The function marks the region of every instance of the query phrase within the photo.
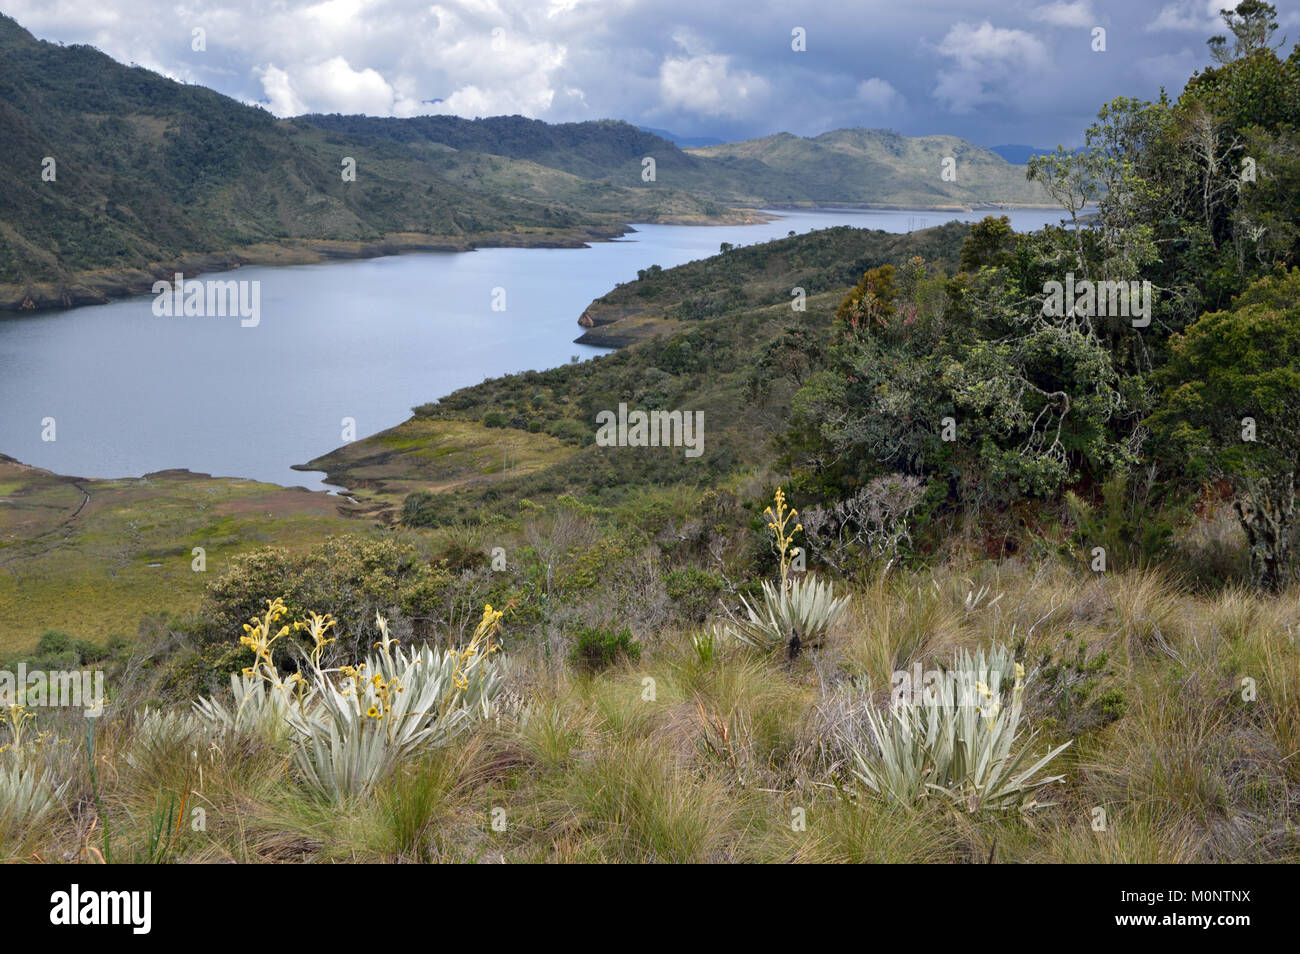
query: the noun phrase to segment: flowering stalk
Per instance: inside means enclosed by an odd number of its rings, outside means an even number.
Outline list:
[[[797,522],[793,528],[788,527],[789,522],[798,517],[798,511],[792,508],[786,509],[784,491],[778,486],[775,495],[775,509],[771,506],[765,509],[764,516],[768,518],[768,527],[774,535],[777,549],[780,555],[781,584],[783,589],[787,588],[789,570],[792,560],[802,552],[800,547],[792,547],[793,535],[803,530],[802,525]]]

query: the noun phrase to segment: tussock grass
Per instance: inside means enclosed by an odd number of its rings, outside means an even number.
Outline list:
[[[146,715],[145,700],[124,691],[95,726],[93,779],[81,714],[37,713],[43,740],[0,754],[45,769],[68,786],[38,826],[0,825],[0,855],[9,860],[224,862],[952,862],[1173,863],[1298,860],[1300,847],[1294,824],[1300,802],[1300,587],[1270,598],[1228,585],[1215,592],[1197,592],[1156,570],[1081,577],[1072,567],[1006,562],[950,566],[838,584],[853,599],[823,645],[791,659],[720,641],[711,656],[695,650],[688,627],[645,633],[642,657],[581,674],[539,643],[515,645],[502,658],[507,704],[452,742],[405,758],[366,795],[332,805],[305,792],[284,745],[255,737],[187,735],[184,708]],[[1049,767],[1063,778],[1042,791],[1052,805],[1033,812],[968,810],[941,797],[896,806],[855,784],[850,746],[869,743],[865,712],[888,705],[893,674],[918,664],[925,670],[994,642],[1010,647],[1026,670],[1024,719],[1036,754],[1073,741]]]

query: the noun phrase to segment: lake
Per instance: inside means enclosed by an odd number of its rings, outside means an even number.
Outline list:
[[[104,305],[0,318],[0,453],[57,473],[93,478],[132,477],[171,468],[327,490],[319,475],[290,469],[344,443],[343,418],[351,418],[358,438],[398,424],[417,406],[489,377],[525,370],[540,370],[605,352],[575,343],[578,317],[590,302],[653,263],[666,268],[718,253],[721,242],[744,245],[840,224],[900,233],[952,221],[975,221],[989,213],[828,210],[777,213],[780,219],[754,226],[641,226],[623,239],[579,249],[492,249],[452,253],[423,253],[291,267],[251,267],[199,278],[261,282],[258,324],[245,327],[239,318],[160,317],[154,314],[154,295],[144,295]],[[1006,212],[1018,231],[1060,220],[1059,209]],[[44,440],[47,418],[54,418],[54,441]]]

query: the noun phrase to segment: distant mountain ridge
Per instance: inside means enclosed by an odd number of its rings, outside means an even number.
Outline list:
[[[726,140],[716,137],[708,136],[686,137],[678,135],[667,130],[646,126],[640,126],[639,128],[672,142],[680,148],[700,147],[725,144]]]
[[[398,119],[317,114],[285,120],[201,86],[178,83],[140,67],[126,67],[91,47],[40,42],[9,17],[0,17],[0,177],[0,310],[69,306],[139,292],[183,265],[188,274],[253,262],[282,263],[430,248],[459,249],[485,245],[572,245],[621,233],[629,222],[753,222],[756,208],[784,205],[847,204],[946,208],[1046,202],[1037,185],[994,153],[955,137],[909,139],[885,130],[838,130],[808,140],[785,133],[753,141],[683,149],[666,137],[619,120],[551,124],[514,115],[472,120],[443,115]],[[944,157],[955,158],[955,182],[941,175]],[[340,175],[346,159],[355,160],[356,177]]]
[[[1025,165],[1034,156],[1050,154],[1054,152],[1054,149],[1047,149],[1025,145],[1013,144],[989,147],[991,151],[997,154],[1013,165]]]
[[[807,138],[785,132],[749,141],[686,150],[689,155],[734,164],[757,162],[796,181],[808,200],[819,203],[842,202],[932,207],[1050,204],[1050,198],[1038,184],[1026,180],[1024,167],[1012,165],[992,151],[955,136],[906,137],[890,130],[854,128],[838,130]]]
[[[386,140],[417,148],[445,147],[483,152],[532,162],[586,178],[640,188],[676,187],[729,205],[750,206],[789,204],[815,205],[839,203],[957,209],[977,206],[1050,204],[1050,199],[1038,184],[1025,180],[1025,168],[1011,165],[994,152],[954,136],[905,137],[892,131],[860,128],[832,131],[810,139],[782,133],[750,141],[683,149],[662,136],[619,120],[550,124],[520,116],[467,119],[451,116],[427,116],[402,119],[318,114],[301,117],[303,121],[371,143]],[[654,158],[655,180],[646,183],[642,176],[645,159]],[[944,159],[955,159],[953,179],[945,178]]]

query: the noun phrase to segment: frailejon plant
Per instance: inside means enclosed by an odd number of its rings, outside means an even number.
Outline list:
[[[358,667],[343,667],[339,684],[319,670],[313,672],[316,705],[295,709],[295,727],[300,731],[300,743],[295,749],[295,762],[311,788],[335,801],[367,790],[402,759],[421,747],[444,744],[471,720],[491,715],[491,702],[500,690],[500,674],[492,657],[498,647],[491,639],[499,630],[501,613],[488,606],[467,648],[442,652],[429,647],[401,651],[388,633],[388,622],[381,617],[376,620],[383,637],[377,645],[379,650]]]
[[[792,529],[788,524],[797,517],[799,511],[786,508],[784,493],[779,487],[775,495],[775,506],[765,509],[769,531],[773,533],[780,560],[780,581],[776,584],[762,581],[762,600],[754,604],[741,595],[746,618],[733,617],[722,628],[727,635],[764,652],[771,652],[783,646],[792,659],[804,648],[818,646],[849,603],[849,596],[836,597],[832,585],[816,579],[811,572],[791,580],[789,573],[793,560],[803,552],[793,545],[793,535],[803,529],[797,522]]]
[[[853,776],[870,792],[893,802],[911,806],[931,796],[942,797],[968,812],[1012,809],[1026,811],[1052,804],[1036,800],[1040,789],[1064,777],[1039,775],[1046,765],[1073,742],[1064,743],[1030,762],[1030,745],[1036,732],[1020,741],[1025,672],[1003,647],[995,647],[987,657],[982,648],[973,655],[963,650],[955,655],[952,672],[919,700],[896,699],[887,711],[869,707],[865,717],[874,744],[867,747],[848,739],[855,765]],[[1012,673],[1015,678],[1009,693],[1001,687]]]
[[[733,619],[723,630],[737,640],[767,653],[784,646],[792,659],[802,648],[818,646],[850,601],[848,596],[836,597],[830,584],[816,579],[810,575],[790,581],[788,585],[775,585],[766,581],[762,582],[763,599],[752,605],[746,597],[741,597],[746,613],[746,619]]]
[[[10,833],[28,830],[42,820],[62,798],[71,783],[65,779],[61,784],[47,767],[36,764],[39,756],[33,756],[33,750],[42,748],[49,733],[36,734],[34,741],[27,735],[26,726],[36,717],[21,705],[13,704],[0,711],[0,725],[9,725],[10,743],[0,747],[0,837],[7,837]]]
[[[210,725],[224,732],[260,734],[273,740],[287,737],[292,747],[293,760],[308,788],[335,804],[368,791],[396,765],[419,748],[443,744],[476,719],[487,717],[501,688],[501,675],[495,657],[502,613],[488,605],[467,647],[442,651],[428,646],[403,650],[390,634],[388,621],[377,614],[376,621],[382,638],[363,662],[334,669],[321,668],[322,654],[334,621],[328,616],[311,615],[309,621],[275,627],[286,613],[283,601],[273,600],[263,616],[251,619],[240,641],[254,651],[255,664],[232,678],[232,696],[229,704],[207,699],[196,702],[196,711]],[[282,678],[274,662],[273,644],[295,630],[306,630],[314,642],[308,653],[306,670]]]
[[[0,835],[6,835],[10,832],[29,830],[45,818],[63,796],[69,785],[68,781],[59,783],[48,769],[29,764],[25,760],[11,757],[0,762]]]

